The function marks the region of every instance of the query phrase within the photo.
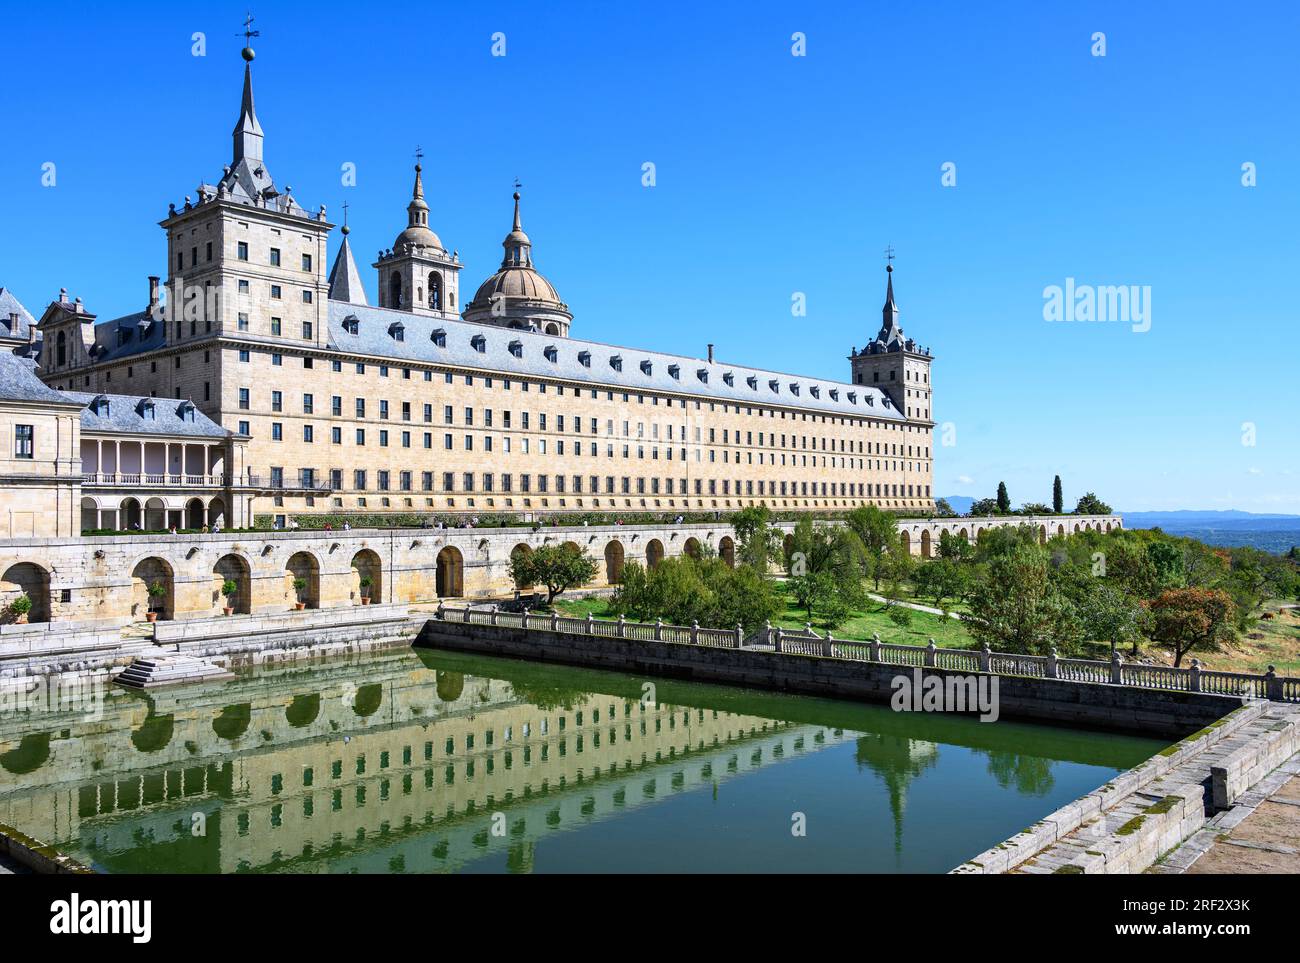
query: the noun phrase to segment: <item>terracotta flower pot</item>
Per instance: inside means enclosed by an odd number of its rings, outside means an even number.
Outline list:
[[[302,611],[305,607],[305,603],[301,602],[296,602],[294,606],[296,611]]]
[[[158,617],[158,613],[154,611],[148,611],[146,617],[148,622],[153,623],[157,621]]]
[[[16,624],[28,624],[28,613],[23,613],[16,616],[15,620]]]
[[[233,607],[228,606],[223,608],[223,612],[225,616],[232,616],[234,612]]]
[[[362,596],[360,600],[362,605],[368,605],[371,601],[369,597]]]

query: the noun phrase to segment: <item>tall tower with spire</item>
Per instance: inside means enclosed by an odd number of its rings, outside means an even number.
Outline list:
[[[504,258],[498,271],[482,283],[465,310],[465,320],[502,327],[538,331],[565,337],[569,335],[573,315],[549,281],[536,270],[533,263],[531,240],[521,227],[520,195],[517,189],[514,194],[514,216],[512,228],[503,241]]]
[[[930,373],[932,358],[928,350],[906,336],[899,322],[899,310],[896,304],[892,280],[893,267],[890,263],[887,267],[887,287],[880,330],[862,350],[853,349],[849,357],[853,383],[875,387],[885,392],[891,404],[911,422],[932,426]]]
[[[391,249],[382,252],[373,266],[378,272],[379,306],[443,318],[459,319],[459,272],[462,266],[457,254],[446,250],[437,234],[429,226],[429,207],[425,199],[422,177],[422,166],[417,160],[422,156],[418,151],[412,197],[407,207],[408,225],[397,237]]]

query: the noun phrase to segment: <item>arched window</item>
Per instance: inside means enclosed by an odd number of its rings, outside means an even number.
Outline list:
[[[442,310],[442,278],[439,272],[434,272],[430,274],[428,283],[429,297],[429,308],[433,310]]]
[[[400,272],[394,271],[390,277],[389,307],[396,308],[401,306],[402,300],[402,281]]]
[[[65,332],[59,331],[56,340],[57,348],[57,364],[62,367],[66,362],[66,339]]]

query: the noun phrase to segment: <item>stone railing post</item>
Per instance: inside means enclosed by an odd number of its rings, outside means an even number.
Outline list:
[[[737,623],[735,631],[736,647],[738,649],[742,648],[744,640],[743,627],[741,623]]]
[[[979,661],[980,671],[987,673],[991,671],[991,649],[986,641],[981,647],[979,654]]]
[[[771,637],[774,652],[778,653],[782,652],[782,629],[778,627],[772,631],[770,638]]]
[[[1283,697],[1283,685],[1282,681],[1276,674],[1275,666],[1269,665],[1264,677],[1265,681],[1265,686],[1266,698],[1272,701],[1282,701]]]
[[[498,606],[494,603],[490,608],[490,624],[494,626],[498,623]]]
[[[522,628],[526,630],[529,626],[528,627],[529,609],[525,606],[522,611],[522,618],[521,622]]]
[[[594,634],[594,619],[592,613],[589,612],[586,617],[586,634],[590,635]]]
[[[693,620],[690,630],[690,644],[697,644],[698,638],[698,633],[699,625],[697,620]]]
[[[930,638],[926,647],[924,662],[925,666],[933,668],[936,664],[936,651],[937,647],[934,639]]]
[[[873,632],[869,645],[869,657],[872,662],[881,662],[881,641],[878,632]]]
[[[662,633],[663,623],[662,618],[656,618],[654,633],[654,639],[657,641],[662,641]]]
[[[1049,652],[1046,662],[1045,671],[1045,678],[1052,679],[1058,678],[1058,654],[1056,648],[1052,647]]]
[[[435,618],[439,620],[445,620],[445,611],[443,602],[439,600],[435,613]]]
[[[550,628],[552,632],[558,631],[558,620],[559,616],[557,611],[551,611]]]
[[[626,623],[625,616],[620,612],[618,619],[618,624],[617,633],[618,637],[622,638],[626,637]]]
[[[829,658],[833,656],[833,633],[828,629],[826,636],[822,644],[822,656]]]
[[[763,641],[766,645],[771,643],[772,627],[770,620],[765,620],[763,632],[762,633]]]
[[[1202,669],[1198,659],[1194,657],[1191,661],[1188,678],[1189,679],[1188,690],[1192,692],[1201,692],[1201,673]]]
[[[1122,670],[1122,660],[1117,650],[1112,653],[1110,664],[1110,680],[1112,684],[1120,685],[1123,681]]]

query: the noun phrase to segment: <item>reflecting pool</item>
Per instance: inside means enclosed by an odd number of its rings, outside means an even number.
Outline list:
[[[109,873],[361,872],[944,872],[1163,748],[1160,741],[1095,732],[937,715],[896,713],[885,707],[425,650],[404,650],[344,660],[261,668],[230,681],[141,694],[109,689],[98,712],[50,710],[0,713],[0,820]]]

